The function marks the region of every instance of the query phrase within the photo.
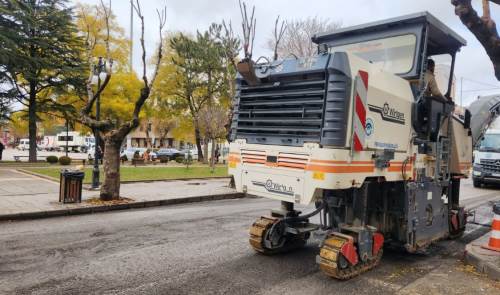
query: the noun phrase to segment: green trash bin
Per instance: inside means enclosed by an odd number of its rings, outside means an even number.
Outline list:
[[[84,172],[77,170],[68,170],[66,169],[61,171],[60,176],[60,187],[59,202],[64,203],[81,203],[82,191],[82,187],[84,176]]]

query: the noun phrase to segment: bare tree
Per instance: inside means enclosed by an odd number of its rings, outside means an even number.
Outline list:
[[[323,19],[316,17],[312,18],[302,19],[286,21],[286,29],[276,49],[276,36],[277,24],[272,37],[268,39],[268,48],[278,53],[281,58],[284,58],[289,56],[302,57],[307,57],[315,55],[317,52],[317,46],[312,41],[313,36],[319,33],[333,31],[341,27],[341,23],[332,21],[329,19]]]
[[[233,99],[236,94],[236,86],[234,82],[237,69],[237,61],[239,53],[241,50],[241,42],[234,32],[231,21],[228,25],[224,20],[221,24],[213,24],[210,28],[210,32],[217,41],[221,43],[225,58],[223,60],[225,71],[224,77],[227,90],[227,95],[230,99],[230,105],[229,109],[232,109]],[[228,112],[228,116],[226,124],[226,135],[228,135],[230,130],[233,112]]]
[[[212,169],[215,167],[215,161],[216,141],[220,139],[225,139],[226,133],[226,127],[228,115],[226,110],[222,107],[215,105],[206,105],[202,110],[199,115],[198,120],[200,126],[202,126],[202,132],[206,138],[210,140],[212,144],[211,157],[210,165]]]
[[[248,13],[247,7],[246,3],[239,1],[241,16],[242,14],[242,21],[243,43],[243,48],[245,56],[245,59],[250,60],[252,59],[253,50],[255,38],[256,26],[255,10],[255,6],[253,6],[251,14]]]
[[[280,27],[280,16],[278,16],[275,22],[274,35],[273,34],[274,40],[273,38],[274,44],[274,50],[273,59],[274,61],[278,60],[279,54],[278,55],[278,51],[280,44],[280,43],[287,29],[286,22],[283,20]]]
[[[500,80],[500,37],[499,37],[495,22],[492,20],[490,10],[490,1],[496,4],[500,4],[500,0],[482,0],[483,8],[483,15],[481,18],[472,6],[471,0],[452,0],[451,2],[455,7],[455,12],[462,22],[475,36],[485,49],[493,64],[497,80]]]
[[[178,123],[176,120],[168,116],[164,116],[162,117],[153,119],[153,126],[155,133],[157,136],[159,140],[164,142],[168,140],[168,136],[169,134],[173,129],[177,127]]]
[[[111,0],[108,7],[100,0],[104,9],[107,28],[107,36],[105,41],[106,47],[106,55],[107,66],[105,67],[106,77],[104,81],[96,91],[93,90],[92,79],[94,74],[91,69],[90,76],[87,83],[87,101],[85,106],[81,112],[82,120],[85,124],[98,132],[104,140],[105,144],[104,159],[104,181],[101,187],[100,198],[104,200],[118,199],[120,196],[120,149],[125,138],[131,131],[139,126],[139,115],[143,106],[150,95],[152,86],[157,76],[158,68],[163,56],[163,30],[166,24],[166,8],[164,7],[161,11],[157,10],[159,21],[159,43],[156,55],[155,69],[150,80],[147,75],[147,71],[146,50],[144,36],[145,27],[144,18],[139,1],[134,2],[133,7],[139,18],[141,23],[141,35],[140,42],[142,50],[142,79],[144,84],[136,101],[131,120],[123,123],[119,123],[108,118],[103,120],[96,120],[91,113],[95,101],[107,86],[112,76],[113,61],[109,57],[110,50],[109,39],[109,18],[111,14]]]
[[[248,13],[248,10],[245,2],[242,3],[241,0],[239,1],[242,20],[243,47],[245,58],[237,64],[237,70],[243,77],[246,82],[250,85],[256,85],[260,83],[260,80],[256,76],[254,67],[255,63],[252,59],[255,36],[256,29],[255,6],[253,6],[251,14]]]

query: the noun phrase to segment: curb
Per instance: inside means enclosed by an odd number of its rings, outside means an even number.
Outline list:
[[[143,201],[126,204],[107,205],[99,206],[72,208],[48,211],[34,212],[0,215],[0,221],[7,221],[26,220],[50,218],[55,217],[68,216],[98,213],[112,211],[146,208],[161,206],[166,206],[201,202],[218,200],[237,199],[246,198],[245,194],[239,193],[231,193],[225,194],[191,197],[171,199],[148,201]]]
[[[472,248],[473,246],[471,242],[470,244],[466,245],[465,252],[465,262],[475,267],[478,272],[486,274],[490,278],[494,280],[500,281],[500,266],[494,264],[486,261],[482,258],[480,254],[475,254]]]
[[[54,182],[59,183],[59,180],[55,178],[41,174],[40,174],[30,171],[22,169],[16,169],[16,171],[26,174],[34,176],[47,180]]]

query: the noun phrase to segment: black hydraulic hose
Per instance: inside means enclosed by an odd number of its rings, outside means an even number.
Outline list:
[[[296,222],[305,221],[311,217],[316,215],[322,211],[325,207],[325,203],[322,203],[317,209],[312,212],[309,213],[301,216],[293,217],[288,217],[283,220],[286,222]]]
[[[472,224],[484,227],[488,227],[491,228],[491,224],[486,224],[474,222],[467,222],[467,224]]]

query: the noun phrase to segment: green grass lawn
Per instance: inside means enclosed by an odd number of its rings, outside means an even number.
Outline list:
[[[121,167],[121,181],[144,181],[157,180],[180,179],[216,177],[228,176],[227,171],[227,167],[223,166],[217,166],[214,172],[212,173],[209,167],[191,167],[188,169],[185,167]],[[60,168],[26,168],[25,170],[59,179]],[[85,168],[85,174],[84,183],[91,183],[92,173],[92,168]]]

